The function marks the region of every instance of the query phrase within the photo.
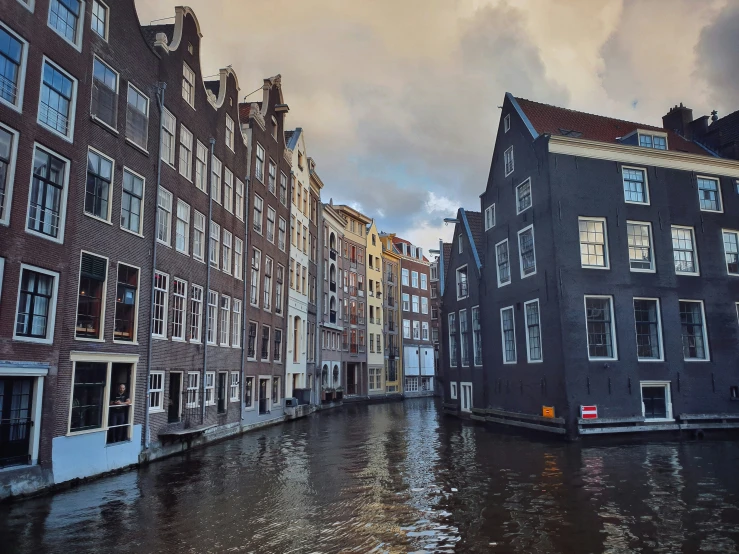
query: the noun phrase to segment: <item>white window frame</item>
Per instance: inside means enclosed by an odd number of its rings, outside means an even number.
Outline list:
[[[179,160],[179,172],[187,181],[192,182],[193,155],[194,151],[193,144],[195,140],[192,132],[182,123],[180,123]],[[189,137],[188,140],[183,140],[183,137]],[[189,139],[189,148],[186,146]],[[187,155],[183,155],[183,151],[187,153]]]
[[[166,278],[166,288],[157,287],[155,283],[154,286],[155,296],[157,291],[161,292],[163,297],[163,314],[161,326],[163,333],[155,333],[153,330],[154,326],[152,322],[152,338],[167,340],[168,324],[169,292],[170,292],[170,275],[159,270],[155,270],[155,277],[157,274]],[[151,307],[151,317],[154,318],[154,304]],[[156,278],[154,282],[156,283]]]
[[[175,247],[176,251],[189,256],[189,238],[190,232],[191,210],[191,206],[181,199],[177,199],[177,207],[175,211]],[[181,221],[184,226],[184,248],[179,247],[177,238],[180,234],[177,229]],[[186,212],[187,219],[182,219],[180,216],[180,209],[181,205]]]
[[[223,191],[223,205],[228,213],[233,213],[233,199],[234,189],[233,180],[234,178],[233,173],[228,167],[224,167],[224,173],[222,185]]]
[[[171,236],[173,201],[173,197],[172,193],[160,185],[157,196],[157,217],[156,226],[157,240],[159,243],[171,248]],[[166,228],[166,236],[164,239],[159,236],[159,217],[167,217]],[[160,203],[160,197],[164,192],[164,197],[169,199],[169,210],[166,210]]]
[[[469,273],[468,271],[463,272],[467,275],[467,290],[465,296],[460,296],[460,277],[459,277],[463,270],[468,270],[468,265],[464,264],[456,269],[455,274],[456,296],[457,300],[460,300],[468,298],[470,294]]]
[[[600,217],[592,217],[578,216],[578,243],[580,251],[580,257],[581,267],[585,269],[610,270],[610,255],[608,244],[608,239],[607,222],[606,218]],[[582,248],[583,244],[598,244],[589,242],[583,243],[581,239],[579,225],[581,221],[589,222],[588,221],[601,223],[603,227],[603,239],[604,261],[604,266],[592,265],[585,265],[583,262]]]
[[[616,331],[614,297],[611,295],[584,295],[584,308],[586,328],[586,347],[589,361],[614,361],[618,360],[618,352]],[[613,357],[591,357],[590,352],[588,336],[587,305],[587,298],[609,299],[611,336]]]
[[[211,184],[211,195],[214,201],[219,204],[222,204],[222,200],[221,195],[222,191],[223,169],[223,162],[215,156],[211,156],[211,173],[212,177]]]
[[[188,305],[190,316],[190,324],[189,328],[190,334],[190,343],[197,344],[202,343],[203,319],[205,301],[204,300],[204,287],[193,283],[190,288],[190,299]],[[196,318],[195,314],[192,308],[194,303],[196,303],[200,305],[199,313]],[[199,300],[194,300],[195,295],[193,293],[194,288],[200,290]],[[195,338],[192,332],[193,325],[197,330],[197,338]],[[194,326],[193,321],[198,324]]]
[[[420,296],[421,306],[421,313],[424,314],[428,314],[429,312],[429,305],[428,298],[424,296]]]
[[[473,384],[470,382],[460,382],[460,393],[461,397],[460,402],[460,412],[471,413],[473,406]],[[469,388],[469,405],[466,405],[466,399],[465,390]]]
[[[1,123],[0,128],[9,133],[12,141],[10,152],[10,158],[6,177],[7,181],[5,185],[6,186],[5,197],[5,212],[0,219],[0,225],[4,226],[8,226],[10,222],[10,216],[12,204],[15,176],[18,153],[19,132]],[[27,225],[28,214],[26,212],[25,216]],[[31,186],[32,182],[33,177],[31,177]]]
[[[683,353],[683,361],[691,363],[702,363],[711,361],[710,344],[709,344],[705,311],[705,305],[703,300],[698,300],[679,298],[678,301],[678,317],[679,315],[679,302],[685,302],[696,303],[700,304],[701,312],[703,338],[704,342],[705,358],[685,358]],[[682,348],[682,322],[680,322],[681,328],[681,350]]]
[[[403,287],[404,286],[409,286],[410,280],[409,282],[410,277],[410,273],[408,269],[403,267],[402,272],[402,278],[401,278]]]
[[[510,175],[514,172],[515,168],[513,153],[513,146],[511,146],[504,151],[504,176],[506,177]],[[511,169],[509,172],[507,169],[507,157],[510,156],[511,165]]]
[[[454,400],[458,399],[458,397],[457,382],[450,382],[450,399]]]
[[[403,338],[406,339],[411,339],[411,320],[405,319],[404,318],[402,322],[403,326]]]
[[[510,114],[506,114],[506,115],[504,118],[504,133],[507,133],[510,129]]]
[[[26,208],[24,226],[26,233],[60,244],[64,244],[64,239],[66,223],[67,201],[70,177],[70,169],[71,163],[69,159],[60,155],[54,151],[35,142],[31,160],[32,164],[37,150],[41,150],[52,156],[62,160],[65,164],[63,183],[63,189],[60,202],[60,219],[58,237],[53,237],[36,231],[28,227],[31,202],[31,197],[30,190],[32,192],[34,175],[31,171],[28,191],[29,191]]]
[[[82,42],[86,11],[86,3],[84,0],[80,0],[80,13],[77,20],[77,24],[76,35],[73,42],[71,41],[57,30],[50,22],[52,5],[55,0],[51,0],[49,3],[49,8],[47,18],[47,26],[60,37],[78,51],[82,52]]]
[[[664,386],[666,391],[665,396],[666,418],[645,418],[644,422],[651,422],[674,421],[674,416],[672,407],[671,388],[671,381],[640,381],[640,396],[642,408],[642,416],[645,417],[645,407],[643,401],[643,386],[652,387],[657,387]]]
[[[179,341],[184,342],[186,339],[188,328],[188,320],[187,315],[189,307],[189,299],[188,295],[189,291],[189,284],[186,280],[174,277],[172,287],[172,335],[171,337],[173,341]],[[175,335],[175,322],[177,318],[175,297],[180,300],[182,308],[181,311],[181,316],[182,320],[180,324],[181,330],[181,335]],[[178,294],[177,289],[178,285],[183,285],[184,294]]]
[[[411,298],[411,311],[414,313],[419,313],[420,309],[420,303],[419,296],[417,295],[412,295]]]
[[[229,375],[229,402],[240,402],[240,390],[241,386],[240,377],[240,372],[236,371],[232,371]]]
[[[210,223],[210,233],[208,242],[209,254],[209,262],[212,267],[219,269],[220,265],[220,251],[221,229],[220,225],[211,220]],[[211,246],[211,241],[215,243],[215,244]]]
[[[0,26],[14,38],[21,43],[21,57],[17,79],[16,102],[12,103],[0,97],[0,103],[19,113],[22,113],[24,92],[25,92],[25,85],[27,64],[28,52],[29,47],[28,42],[1,21]]]
[[[500,327],[502,346],[502,359],[504,365],[513,365],[517,363],[517,348],[515,322],[515,311],[513,306],[508,306],[500,309]],[[506,361],[506,346],[505,331],[503,321],[503,312],[510,310],[511,314],[513,337],[513,344],[514,348],[513,353],[514,357],[512,361]]]
[[[511,284],[512,280],[511,265],[511,257],[509,239],[507,238],[495,244],[495,252],[496,274],[497,284],[498,288]],[[504,243],[506,243],[506,247],[508,255],[509,274],[508,281],[502,282],[500,278],[500,272],[498,254],[498,247]]]
[[[52,344],[54,339],[54,332],[57,307],[58,293],[60,274],[37,266],[21,263],[19,274],[16,307],[13,317],[13,340],[20,342],[28,342],[40,344]],[[52,295],[49,304],[49,309],[47,317],[46,334],[45,338],[40,338],[20,336],[16,335],[18,311],[20,307],[20,303],[22,276],[24,270],[27,270],[51,276],[54,280]]]
[[[667,133],[658,131],[647,131],[637,130],[637,144],[639,147],[648,148],[656,150],[666,151],[669,150],[668,138]],[[663,138],[665,141],[665,149],[655,148],[654,145],[654,138],[656,137]],[[642,145],[641,142],[641,136],[645,136],[649,137],[651,145],[650,146]]]
[[[227,274],[232,274],[232,264],[233,236],[231,232],[224,229],[222,235],[222,271]]]
[[[638,353],[638,343],[636,344],[637,348],[637,358],[639,362],[664,362],[664,343],[662,326],[661,315],[661,304],[659,298],[647,297],[633,297],[632,306],[632,310],[634,309],[633,302],[639,300],[653,301],[656,303],[657,329],[659,345],[659,358],[648,358],[640,357]],[[636,339],[636,322],[635,315],[634,313],[635,337]]]
[[[185,62],[183,62],[182,85],[182,97],[189,106],[195,109],[194,102],[195,104],[196,75],[193,69]]]
[[[230,341],[232,332],[231,321],[231,311],[232,309],[230,296],[221,294],[218,303],[219,335],[216,337],[220,347],[230,347]]]
[[[621,173],[622,191],[624,195],[624,201],[626,204],[641,205],[651,205],[651,197],[648,180],[647,169],[643,167],[623,165],[621,167]],[[640,171],[644,177],[644,189],[643,193],[645,198],[645,202],[638,202],[626,199],[625,182],[624,170]]]
[[[164,145],[164,134],[171,138],[171,147],[166,153],[163,147],[161,149],[161,160],[170,167],[176,171],[175,163],[177,144],[176,140],[177,120],[176,118],[168,109],[164,108],[161,119],[161,131],[163,135],[161,141]],[[167,121],[171,121],[171,129],[167,126]],[[168,154],[167,158],[164,157]]]
[[[463,235],[460,233],[457,238],[458,248],[458,253],[461,254],[462,254],[464,250],[463,245]]]
[[[543,339],[541,310],[541,306],[538,298],[523,303],[523,315],[526,339],[526,345],[527,363],[543,363]],[[537,304],[537,311],[539,334],[539,343],[540,359],[531,359],[531,345],[528,319],[526,309],[529,304]]]
[[[137,87],[130,82],[129,81],[126,98],[126,118],[125,141],[142,151],[148,154],[148,146],[150,115],[150,98],[146,95]],[[137,94],[146,99],[146,122],[147,120],[145,143],[143,146],[136,143],[129,135],[129,130],[128,113],[131,108],[128,99],[129,93],[132,88]]]
[[[209,289],[204,304],[205,311],[204,316],[208,322],[208,327],[205,339],[207,345],[217,346],[218,342],[218,326],[220,311],[219,294],[215,291]],[[211,307],[214,307],[213,321],[213,325],[210,324],[210,311]],[[211,294],[215,299],[215,304],[211,303]],[[213,341],[207,336],[212,333]]]
[[[60,137],[67,142],[73,142],[74,137],[76,110],[76,106],[78,90],[78,80],[71,75],[60,66],[44,55],[41,67],[41,73],[39,85],[39,97],[36,121],[41,127],[54,134]],[[41,121],[41,111],[42,105],[41,100],[44,85],[43,78],[44,68],[47,63],[54,67],[58,71],[72,81],[72,90],[68,118],[68,133],[64,134]]]
[[[193,259],[202,263],[205,263],[206,246],[208,237],[207,236],[207,219],[205,215],[196,210],[193,210],[192,222],[193,226],[193,244],[192,253]],[[200,241],[200,250],[196,250],[196,233],[200,233],[202,235]],[[198,225],[202,222],[202,226]]]
[[[121,230],[139,237],[144,237],[143,228],[145,207],[146,181],[145,177],[137,173],[129,168],[124,166],[123,169],[123,179],[125,179],[125,174],[127,173],[142,181],[142,187],[139,218],[139,228],[137,232],[126,228],[120,223]],[[123,210],[123,196],[124,192],[123,187],[123,180],[121,183],[121,215]]]
[[[216,379],[216,371],[206,371],[205,375],[204,394],[205,395],[204,400],[206,406],[214,406],[216,403],[215,385]]]
[[[674,243],[672,237],[672,229],[687,230],[690,232],[692,245],[692,254],[694,259],[695,271],[693,272],[675,271],[676,275],[696,276],[700,276],[700,271],[699,260],[697,250],[696,236],[694,228],[691,226],[671,225],[670,230],[673,255],[673,268],[675,263],[674,254],[675,254]]]
[[[478,323],[480,326],[480,338],[482,338],[482,327],[480,313],[480,309],[479,305],[472,307],[471,312],[471,323],[470,327],[472,335],[473,348],[472,353],[473,367],[483,367],[483,358],[481,353],[480,363],[477,363],[476,356],[477,346],[478,340],[476,339],[476,335],[474,326],[475,320],[475,314],[477,311],[478,317]]]
[[[101,38],[107,42],[108,42],[109,33],[110,11],[109,7],[105,3],[100,0],[93,0],[91,20],[91,30]],[[104,28],[104,34],[102,35],[92,26],[92,21],[95,16],[94,14],[96,5],[100,6],[104,11],[105,15]]]
[[[231,334],[232,332],[231,343],[232,348],[241,349],[242,323],[242,318],[243,314],[242,309],[242,300],[233,297],[231,304],[232,313],[231,318]]]
[[[265,157],[266,154],[264,148],[257,141],[256,148],[255,175],[258,180],[263,183],[264,181]]]
[[[233,152],[235,151],[235,126],[234,121],[227,113],[226,118],[225,141],[229,149]]]
[[[208,151],[205,145],[200,141],[196,139],[195,152],[195,170],[194,183],[197,189],[207,195],[209,170],[208,167]]]
[[[533,189],[530,176],[522,182],[516,186],[516,193],[515,197],[516,203],[516,211],[517,215],[522,213],[532,208],[533,204]],[[521,188],[527,184],[529,185],[529,205],[522,209],[520,203],[521,203],[520,192]]]
[[[104,218],[87,211],[84,206],[85,202],[83,198],[83,214],[88,217],[105,223],[112,224],[112,213],[113,195],[115,180],[115,159],[88,145],[88,157],[90,152],[109,162],[111,166],[111,179],[109,185],[108,197],[107,201],[108,207],[107,213]],[[89,159],[86,156],[86,177],[88,173]],[[86,188],[85,188],[84,199],[87,193]],[[84,185],[87,186],[87,180]]]
[[[244,182],[238,178],[235,179],[236,184],[234,191],[234,212],[236,216],[240,221],[244,221]]]
[[[656,273],[656,264],[655,259],[656,259],[653,228],[651,222],[644,221],[626,220],[627,242],[627,249],[629,248],[628,241],[628,225],[639,225],[648,227],[649,237],[650,265],[650,269],[636,269],[631,267],[631,260],[629,256],[629,264],[630,272],[643,273]]]
[[[714,213],[724,213],[724,205],[722,195],[721,184],[721,180],[717,177],[713,177],[705,175],[696,175],[696,190],[699,195],[699,210],[703,212]],[[700,200],[700,189],[698,186],[698,180],[706,180],[715,181],[717,186],[717,192],[719,208],[718,210],[704,209],[701,205]]]
[[[161,371],[151,371],[149,378],[148,401],[148,409],[149,413],[164,413],[164,394],[165,372]],[[158,402],[152,407],[152,401],[153,395],[158,395]],[[152,385],[152,381],[156,379],[159,381],[159,386],[155,388]]]
[[[495,211],[495,202],[485,209],[484,219],[485,231],[492,229],[496,225],[495,216],[496,216]]]
[[[470,367],[470,361],[469,342],[465,339],[470,335],[471,327],[467,314],[467,309],[460,309],[458,315],[457,320],[459,327],[459,348],[461,367]],[[464,323],[465,333],[462,332]]]
[[[729,234],[734,235],[736,242],[737,246],[739,246],[739,231],[731,229],[722,228],[721,239],[723,249],[724,253],[724,262],[728,276],[739,277],[739,272],[735,273],[730,272],[727,258],[726,243],[724,238],[724,234]],[[739,251],[735,254],[739,255]]]
[[[237,237],[234,237],[234,246],[233,275],[239,281],[243,280],[243,255],[244,249],[243,240]]]
[[[518,246],[520,278],[522,279],[526,278],[531,277],[537,274],[538,267],[537,266],[536,255],[535,238],[534,225],[532,224],[522,229],[517,233],[518,241]],[[534,269],[531,273],[524,275],[523,266],[523,260],[521,248],[521,235],[531,229],[532,242],[534,261]],[[510,253],[509,258],[510,260]]]
[[[187,372],[185,374],[186,378],[184,384],[186,394],[185,397],[185,407],[188,408],[200,407],[200,398],[199,394],[200,390],[200,372]],[[189,402],[190,391],[194,391],[194,402]],[[190,386],[190,376],[194,376],[194,382],[193,386]]]

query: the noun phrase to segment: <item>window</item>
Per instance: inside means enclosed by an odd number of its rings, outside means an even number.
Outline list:
[[[187,386],[186,390],[187,394],[186,403],[186,408],[192,408],[200,406],[199,400],[200,382],[200,373],[191,372],[187,374]]]
[[[148,140],[149,110],[149,99],[144,95],[135,87],[129,83],[127,97],[126,130],[126,139],[145,151],[147,150]]]
[[[463,299],[468,297],[469,293],[468,287],[467,270],[467,265],[457,269],[456,272],[457,296],[457,300]]]
[[[121,204],[121,228],[137,234],[141,234],[141,222],[143,205],[144,183],[144,178],[136,174],[125,168],[123,174],[123,182]]]
[[[418,392],[419,383],[418,381],[418,377],[406,377],[406,381],[405,390],[407,392]]]
[[[13,339],[18,340],[29,340],[49,344],[53,343],[53,339],[58,283],[58,273],[23,264],[21,268],[16,315],[16,323]]]
[[[27,42],[16,35],[0,22],[0,102],[7,104],[12,108],[19,111],[22,106],[27,50]]]
[[[407,269],[402,269],[402,285],[407,286],[409,286],[409,270]]]
[[[32,182],[29,197],[28,214],[26,229],[34,234],[53,239],[57,242],[63,242],[67,189],[69,177],[69,162],[36,145],[34,152]]]
[[[413,334],[412,336],[414,340],[419,340],[420,338],[420,325],[419,321],[413,321],[412,324],[413,330]]]
[[[136,338],[137,305],[138,301],[138,289],[139,269],[119,263],[117,274],[116,305],[115,310],[114,333],[114,341],[135,342]]]
[[[633,222],[627,221],[627,232],[629,253],[630,267],[631,271],[654,271],[654,259],[653,250],[651,242],[651,223]]]
[[[512,146],[505,150],[504,155],[504,162],[505,176],[510,175],[514,170],[514,163],[513,148]]]
[[[94,0],[92,10],[91,26],[92,30],[105,40],[108,41],[108,7],[98,0]]]
[[[233,274],[236,279],[241,280],[243,279],[243,265],[242,261],[243,253],[243,243],[242,239],[238,238],[234,238],[234,265]]]
[[[118,84],[118,74],[107,65],[97,58],[94,58],[93,67],[92,92],[91,114],[93,117],[114,129],[117,128]]]
[[[161,187],[160,186],[158,193],[158,206],[157,229],[157,240],[162,243],[169,246],[170,244],[172,201],[172,193]]]
[[[75,338],[94,339],[103,339],[104,314],[108,259],[82,252],[81,259],[79,281]]]
[[[243,221],[244,217],[244,182],[237,178],[236,180],[235,199],[234,208],[236,217]]]
[[[263,220],[263,199],[260,197],[255,195],[254,198],[253,223],[253,228],[257,233],[262,234]]]
[[[539,304],[539,300],[537,299],[524,303],[526,324],[527,361],[530,363],[542,361],[542,342]]]
[[[255,170],[256,176],[259,181],[263,182],[264,178],[265,151],[261,145],[257,143],[256,154],[256,165]]]
[[[211,195],[215,202],[221,204],[221,183],[223,166],[221,161],[217,157],[212,157],[211,167],[212,171]]]
[[[51,0],[49,10],[48,25],[67,41],[77,47],[80,37],[79,21],[80,16],[84,17],[84,13],[82,13],[82,3],[78,0]]]
[[[169,111],[165,109],[162,114],[161,160],[173,167],[175,163],[175,145],[176,119]]]
[[[415,313],[419,313],[419,297],[416,295],[412,295],[412,311]]]
[[[186,324],[187,294],[188,286],[187,282],[181,279],[175,278],[173,282],[172,293],[172,339],[177,340],[184,341],[186,337]]]
[[[185,63],[183,63],[182,97],[190,106],[194,107],[195,81],[195,72]]]
[[[697,275],[699,271],[698,265],[698,261],[694,236],[694,231],[692,227],[671,226],[671,231],[674,265],[676,274],[690,274]]]
[[[456,317],[456,313],[452,312],[448,314],[448,324],[449,346],[450,363],[450,367],[457,367],[457,336]]]
[[[531,181],[532,180],[528,179],[516,187],[516,191],[517,205],[517,214],[519,214],[530,208],[532,204],[531,187]]]
[[[222,295],[220,299],[220,336],[219,340],[220,346],[227,347],[229,346],[230,339],[232,331],[230,320],[231,312],[231,300],[229,296]]]
[[[705,324],[703,301],[681,300],[679,304],[682,329],[682,339],[684,359],[687,361],[702,360],[709,360],[707,340],[707,334]]]
[[[458,397],[457,387],[457,383],[455,382],[451,382],[450,385],[450,399],[456,400]]]
[[[581,263],[582,268],[609,268],[609,261],[607,244],[606,225],[605,219],[601,218],[590,218],[578,217]]]
[[[151,372],[149,378],[149,412],[163,412],[164,410],[163,406],[164,394],[164,372]]]
[[[179,171],[181,175],[185,177],[188,181],[192,181],[192,165],[193,135],[185,126],[181,124],[180,129]]]
[[[645,421],[666,420],[673,420],[672,407],[670,391],[670,383],[667,381],[641,381],[640,385],[642,406],[642,410]]]
[[[662,348],[661,325],[659,303],[658,299],[644,298],[634,298],[633,302],[636,331],[637,356],[640,361],[659,361],[663,360]]]
[[[17,157],[18,133],[0,125],[0,224],[9,225],[10,208],[11,204],[15,170],[15,165]],[[0,90],[2,90],[2,85],[0,85]]]
[[[238,402],[240,399],[240,376],[239,372],[231,372],[230,375],[229,398],[230,402]]]
[[[499,287],[509,284],[511,281],[509,256],[508,239],[506,239],[496,244],[497,283]]]
[[[244,403],[246,409],[253,409],[253,383],[254,377],[245,377],[244,392]]]
[[[666,136],[658,135],[646,134],[639,132],[639,145],[643,147],[665,150],[667,149],[667,141]]]
[[[267,212],[267,238],[270,242],[274,243],[275,235],[275,224],[276,212],[272,207],[268,207]]]
[[[110,221],[110,194],[112,189],[113,169],[113,161],[92,149],[88,149],[87,168],[87,174],[85,194],[84,209],[85,213],[92,216],[106,221]]]
[[[723,239],[727,272],[730,275],[739,275],[739,232],[737,231],[723,230]]]
[[[221,229],[219,225],[212,221],[210,223],[210,239],[209,260],[212,267],[218,268],[220,260],[219,253],[220,255],[220,233]]]
[[[536,262],[534,238],[534,229],[532,225],[518,232],[519,244],[519,252],[521,279],[536,274]]]
[[[206,372],[205,377],[205,405],[215,405],[215,372]]]
[[[428,298],[426,297],[421,297],[421,313],[424,314],[428,314]]]
[[[585,304],[588,350],[588,359],[617,359],[615,329],[613,311],[612,296],[585,296]]]
[[[38,122],[53,132],[71,141],[73,133],[77,81],[50,61],[44,57],[42,76],[42,80],[38,112]]]
[[[281,394],[280,379],[279,377],[273,377],[272,384],[272,406],[280,403]]]
[[[486,208],[484,216],[485,224],[485,231],[487,231],[495,226],[495,204],[493,204]]]
[[[277,363],[281,362],[281,357],[282,349],[281,345],[282,341],[282,329],[275,329],[273,361]]]
[[[218,293],[211,290],[208,293],[207,316],[207,344],[216,345],[217,339],[217,324],[218,302]]]
[[[241,348],[241,308],[242,304],[241,300],[233,299],[232,306],[232,331],[231,344],[233,348]]]
[[[646,174],[645,170],[636,168],[622,167],[622,173],[624,193],[626,203],[646,204],[650,204]]]
[[[269,360],[270,348],[270,335],[271,327],[264,325],[262,325],[262,330],[261,353],[261,360],[265,361]]]
[[[194,343],[200,343],[202,339],[202,320],[203,298],[203,287],[194,284],[191,286],[190,297],[190,312],[191,316],[190,323],[190,341]]]
[[[189,234],[190,212],[190,206],[181,200],[178,200],[177,204],[176,223],[176,231],[175,244],[176,250],[185,254],[189,254]]]
[[[249,322],[248,333],[247,353],[247,357],[251,359],[256,359],[256,346],[257,326],[257,322]]]
[[[276,195],[276,176],[277,170],[276,165],[271,159],[269,162],[268,185],[268,189],[271,193]]]
[[[159,338],[166,338],[167,334],[168,299],[169,291],[169,276],[159,271],[155,271],[154,284],[154,301],[152,307],[152,336]]]
[[[205,230],[206,220],[205,215],[197,211],[194,211],[193,240],[193,258],[204,263],[205,237]]]
[[[406,293],[402,293],[402,297],[403,311],[410,311],[410,295]]]
[[[698,177],[697,182],[700,210],[703,211],[723,212],[720,187],[718,179],[703,177]]]
[[[403,323],[403,338],[410,339],[411,337],[411,324],[410,320],[405,320],[404,318]]]
[[[129,440],[129,428],[132,423],[132,402],[129,394],[132,365],[127,365],[120,369],[118,364],[75,361],[73,368],[72,404],[70,416],[69,433],[98,429],[108,429],[107,444]],[[124,392],[108,384],[120,382]],[[110,402],[110,409],[105,409]]]
[[[259,294],[259,277],[261,262],[261,252],[253,248],[253,251],[251,269],[251,276],[250,301],[253,306],[258,306]]]
[[[223,232],[223,247],[222,266],[222,270],[224,273],[231,274],[232,270],[231,264],[232,260],[231,258],[232,244],[232,233],[224,229]]]
[[[277,265],[277,272],[275,292],[275,314],[282,314],[282,297],[283,283],[284,267],[281,265]]]
[[[279,220],[278,239],[278,245],[281,251],[285,251],[286,245],[286,220],[280,216]]]
[[[472,307],[472,322],[473,344],[473,348],[474,366],[482,366],[482,336],[480,318],[480,311],[479,307]],[[438,342],[438,336],[434,336],[434,342]]]
[[[472,409],[472,383],[460,383],[460,390],[461,398],[460,411],[470,413]]]
[[[226,124],[225,139],[226,143],[230,150],[235,151],[235,141],[234,124],[234,120],[230,116],[226,115]]]
[[[265,267],[264,278],[263,293],[264,299],[263,304],[263,308],[268,311],[271,310],[272,286],[272,280],[273,260],[269,257],[265,257]],[[302,269],[305,271],[305,268]]]
[[[197,141],[196,152],[195,175],[195,184],[198,189],[205,193],[207,190],[207,180],[208,176],[207,169],[207,160],[208,152],[205,146],[199,141]]]
[[[287,176],[281,172],[280,177],[280,201],[283,205],[287,206]]]
[[[515,324],[513,307],[508,307],[500,310],[501,318],[501,332],[503,351],[503,362],[506,364],[516,363],[517,359],[515,336]]]
[[[419,276],[418,272],[414,271],[411,273],[412,281],[412,287],[414,288],[418,288],[419,284]]]
[[[507,114],[504,119],[504,133],[507,133],[510,129],[510,114]],[[456,399],[456,394],[455,397]]]
[[[233,212],[233,174],[228,168],[224,168],[224,177],[223,204],[225,208],[228,212]]]
[[[469,367],[470,363],[469,342],[469,324],[467,314],[467,310],[460,310],[459,315],[460,338],[461,350],[461,365],[464,367]]]

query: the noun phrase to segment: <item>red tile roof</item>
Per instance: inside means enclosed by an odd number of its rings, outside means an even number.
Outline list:
[[[251,103],[239,103],[239,118],[242,123],[248,122],[249,118]]]
[[[393,240],[393,244],[398,247],[396,253],[402,255],[402,251],[400,247],[398,246],[401,244],[407,244],[408,246],[412,246],[414,245],[410,242],[406,240],[399,237],[394,237]],[[424,255],[423,257],[423,261],[428,262],[429,262],[428,258]],[[409,258],[411,257],[409,256],[405,256]]]
[[[576,111],[520,98],[515,99],[533,126],[537,133],[541,134],[562,135],[567,136],[567,131],[572,131],[580,134],[571,136],[588,140],[611,143],[617,143],[618,139],[625,136],[638,129],[667,132],[668,138],[668,150],[673,151],[679,151],[710,156],[706,150],[693,142],[685,139],[673,131],[659,127]]]

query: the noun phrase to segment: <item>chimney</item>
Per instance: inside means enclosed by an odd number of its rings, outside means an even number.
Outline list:
[[[692,140],[692,129],[689,124],[693,121],[692,113],[692,109],[686,107],[685,108],[681,102],[680,105],[674,107],[662,118],[663,122],[663,127],[668,130],[672,130],[689,140]]]

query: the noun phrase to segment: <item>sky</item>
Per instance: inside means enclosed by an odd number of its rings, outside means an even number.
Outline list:
[[[307,151],[324,183],[323,200],[349,204],[376,220],[380,231],[396,233],[427,250],[450,238],[454,226],[442,223],[443,217],[454,217],[458,207],[480,211],[479,195],[485,190],[504,93],[568,108],[657,125],[671,107],[682,102],[698,117],[716,109],[721,117],[739,108],[739,0],[189,0],[203,32],[201,65],[207,76],[230,64],[237,73],[243,96],[261,87],[264,78],[281,73],[284,98],[290,107],[285,125],[304,128]],[[135,0],[142,24],[174,15],[174,0]],[[261,92],[248,98],[259,101]]]

